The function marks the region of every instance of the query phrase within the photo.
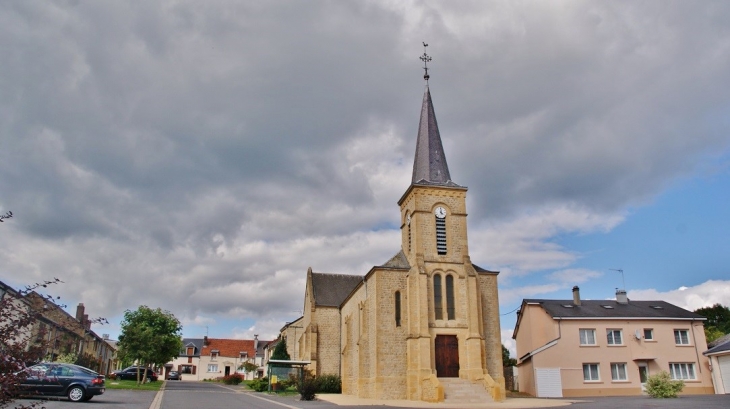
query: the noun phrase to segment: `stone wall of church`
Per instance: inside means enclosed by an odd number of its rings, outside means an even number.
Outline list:
[[[406,361],[407,357],[406,348],[407,301],[405,288],[407,272],[402,271],[380,270],[369,276],[366,285],[361,286],[350,298],[341,310],[342,322],[342,371],[343,393],[365,398],[390,399],[406,399]],[[401,325],[396,327],[395,316],[395,291],[401,292]]]
[[[342,365],[341,372],[343,394],[347,394],[359,396],[358,381],[360,370],[360,361],[362,353],[368,351],[361,351],[362,346],[361,343],[363,327],[362,311],[363,301],[365,298],[366,290],[365,286],[361,286],[348,300],[342,307],[341,312],[341,326],[342,330],[341,337]]]
[[[317,342],[316,347],[317,364],[315,372],[316,375],[325,374],[331,374],[340,375],[340,316],[339,309],[335,307],[325,307],[319,306],[314,313],[312,319],[312,324],[316,325],[317,333]]]
[[[406,280],[408,272],[402,271],[385,271],[377,271],[373,276],[377,290],[372,301],[374,312],[374,336],[377,342],[374,351],[377,355],[376,372],[375,370],[376,399],[407,399],[407,350],[406,345],[408,312],[407,307],[407,301]],[[400,291],[401,303],[401,319],[400,326],[396,326],[395,313],[395,291]]]
[[[501,351],[501,336],[499,314],[499,303],[497,289],[497,275],[493,274],[485,274],[483,273],[478,275],[482,302],[482,312],[484,324],[484,336],[487,355],[487,371],[496,382],[499,378],[503,379],[503,373]]]

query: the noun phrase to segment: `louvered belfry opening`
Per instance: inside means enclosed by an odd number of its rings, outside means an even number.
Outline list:
[[[446,218],[440,218],[436,217],[436,237],[437,251],[439,255],[443,255],[447,254],[446,228]]]

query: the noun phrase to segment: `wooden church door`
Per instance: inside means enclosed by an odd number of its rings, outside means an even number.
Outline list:
[[[454,335],[437,335],[435,339],[435,358],[437,377],[459,377],[459,364],[458,341],[457,337]]]

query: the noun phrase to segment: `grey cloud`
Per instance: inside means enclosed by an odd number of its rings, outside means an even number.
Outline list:
[[[726,3],[693,4],[656,2],[521,4],[513,3],[422,3],[401,7],[385,2],[133,2],[13,2],[0,12],[0,90],[0,208],[14,211],[13,224],[3,224],[0,245],[12,256],[0,261],[0,278],[60,276],[71,284],[62,290],[107,314],[155,301],[172,310],[191,297],[196,303],[184,307],[184,315],[242,312],[260,316],[275,305],[265,302],[266,291],[242,301],[226,287],[279,285],[274,273],[286,274],[282,290],[290,299],[281,311],[299,303],[301,281],[308,265],[320,271],[364,274],[369,266],[385,261],[398,250],[397,194],[407,187],[421,98],[420,41],[427,41],[433,58],[431,88],[453,180],[469,187],[470,224],[481,226],[545,205],[573,204],[605,215],[648,200],[672,179],[695,171],[707,153],[728,151],[725,118],[730,67]],[[362,166],[351,163],[346,151],[373,136],[393,130],[396,144],[369,152]],[[374,184],[372,163],[386,162],[403,174]]]

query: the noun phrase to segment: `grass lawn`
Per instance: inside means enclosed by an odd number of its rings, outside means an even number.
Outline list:
[[[130,380],[117,380],[105,379],[105,387],[108,389],[119,389],[136,390],[155,391],[159,390],[163,383],[163,381],[159,381],[144,383],[138,386],[136,381]]]

